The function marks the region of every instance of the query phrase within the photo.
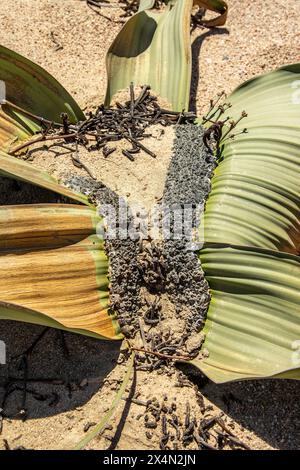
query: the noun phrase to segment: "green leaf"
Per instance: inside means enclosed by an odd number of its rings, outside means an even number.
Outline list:
[[[192,362],[212,380],[219,383],[235,380],[255,378],[278,377],[300,379],[300,258],[292,255],[254,248],[220,246],[206,246],[199,254],[208,281],[212,290],[212,298],[204,331],[206,338],[202,350],[207,349],[210,355],[202,360],[200,356]]]
[[[229,116],[238,121],[244,109],[249,116],[241,121],[233,132],[237,134],[246,127],[248,132],[223,141],[221,160],[212,181],[212,190],[206,207],[203,227],[204,231],[205,248],[200,251],[200,258],[211,289],[212,297],[205,326],[206,338],[203,348],[208,348],[209,357],[204,359],[200,356],[193,362],[216,383],[251,378],[278,377],[300,379],[300,256],[300,196],[299,180],[300,172],[300,64],[294,64],[250,80],[239,87],[227,100],[232,106],[221,119]]]
[[[128,87],[132,81],[136,85],[150,85],[156,93],[167,100],[174,110],[188,109],[190,89],[191,71],[190,20],[193,0],[170,2],[163,12],[146,9],[152,6],[152,2],[145,1],[141,3],[139,12],[127,22],[112,44],[107,55],[107,63],[108,85],[106,97],[107,106],[117,92]]]
[[[221,14],[218,18],[202,22],[202,24],[210,27],[222,25],[226,22],[228,8],[226,3],[222,0],[168,0],[163,11],[153,10],[154,0],[141,0],[138,13],[129,19],[112,44],[106,57],[108,81],[105,104],[109,105],[114,95],[119,91],[129,87],[132,81],[136,86],[148,84],[161,97],[167,100],[173,110],[177,111],[188,110],[190,94],[192,57],[191,50],[190,25],[193,6],[197,5]]]
[[[33,114],[40,116],[51,121],[61,122],[60,114],[64,112],[68,114],[71,122],[75,123],[79,120],[84,120],[85,118],[83,113],[75,101],[63,87],[47,72],[42,68],[24,57],[0,45],[0,74],[1,94],[0,99],[5,99]],[[7,149],[11,142],[17,138],[20,141],[25,140],[33,134],[41,130],[41,127],[38,121],[19,111],[14,110],[5,104],[0,111],[0,149]]]
[[[300,250],[300,194],[299,187],[300,165],[300,64],[295,64],[251,80],[239,87],[227,100],[233,106],[226,112],[224,117],[231,116],[236,121],[244,109],[249,116],[242,120],[233,132],[237,133],[246,127],[248,132],[225,142],[222,160],[215,172],[212,183],[212,189],[206,208],[204,224],[204,237],[206,242],[253,246],[298,254]]]
[[[154,4],[155,4],[155,0],[140,0],[139,11],[142,11],[153,8]]]

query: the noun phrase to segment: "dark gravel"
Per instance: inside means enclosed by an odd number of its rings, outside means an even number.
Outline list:
[[[191,208],[192,220],[191,225],[185,226],[184,237],[180,240],[166,240],[163,247],[163,256],[165,260],[166,272],[166,289],[175,304],[179,316],[183,309],[189,312],[186,325],[194,330],[199,331],[203,325],[210,299],[208,283],[205,279],[198,255],[197,244],[195,249],[191,244],[192,235],[191,230],[198,227],[205,203],[210,191],[211,185],[210,181],[215,165],[214,159],[203,144],[203,129],[199,126],[188,124],[183,126],[177,126],[174,153],[168,173],[163,199],[163,203],[170,207],[171,219],[172,221],[172,211],[179,206]]]
[[[129,239],[121,240],[117,238],[106,240],[106,252],[108,256],[110,265],[110,297],[111,309],[117,314],[120,325],[124,334],[128,337],[133,337],[137,329],[138,321],[137,313],[139,310],[141,302],[140,297],[140,290],[142,281],[138,267],[139,242],[134,240]],[[113,206],[118,214],[118,210],[120,202],[119,196],[103,184],[86,177],[74,176],[65,182],[71,188],[87,195],[93,203],[99,207],[99,211],[104,217],[107,213],[105,207],[107,205]],[[128,224],[131,222],[130,213],[128,216]],[[105,222],[109,223],[108,218]],[[117,220],[117,229],[119,222]]]
[[[174,144],[174,154],[168,171],[163,198],[165,204],[172,205],[181,204],[192,204],[197,205],[205,202],[210,191],[211,184],[210,181],[215,165],[214,157],[208,151],[203,142],[204,131],[202,127],[192,124],[176,125],[176,138]]]

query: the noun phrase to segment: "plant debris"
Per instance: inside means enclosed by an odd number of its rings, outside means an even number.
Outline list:
[[[139,8],[140,4],[140,0],[120,0],[116,1],[104,0],[86,0],[87,5],[93,9],[99,14],[108,20],[112,22],[112,18],[102,13],[101,9],[115,8],[119,8],[124,12],[119,15],[120,20],[117,22],[123,23],[129,18],[138,13]],[[202,20],[205,13],[205,9],[199,6],[195,6],[195,10],[191,17],[191,26],[192,32],[198,27],[204,26]],[[163,0],[155,0],[154,4],[152,8],[158,10],[163,9],[167,2]]]
[[[50,37],[55,46],[55,51],[59,51],[63,49],[63,45],[57,40],[56,36],[57,34],[53,31],[50,32]]]
[[[188,122],[193,122],[196,117],[194,113],[176,112],[162,108],[157,101],[157,97],[150,94],[150,86],[146,85],[142,87],[139,95],[135,98],[135,90],[132,83],[130,86],[130,99],[123,104],[116,101],[115,106],[106,108],[102,105],[99,107],[95,114],[90,113],[87,120],[79,124],[77,131],[77,138],[79,143],[86,144],[85,136],[94,136],[96,140],[95,144],[87,148],[89,151],[102,149],[103,154],[106,158],[112,153],[114,149],[108,146],[109,143],[124,139],[131,143],[132,148],[128,150],[123,150],[124,155],[134,160],[135,156],[142,150],[155,159],[156,155],[141,142],[145,137],[149,137],[149,133],[145,133],[148,127],[155,124],[166,126]]]
[[[124,22],[130,17],[137,13],[139,9],[140,4],[140,0],[119,0],[111,2],[110,0],[86,0],[87,5],[91,7],[95,7],[99,9],[104,8],[121,8],[123,12],[120,14],[120,18],[124,19]],[[161,9],[165,4],[164,0],[155,0],[153,7],[155,9]],[[104,14],[105,18],[110,20],[111,18],[107,17]]]
[[[12,107],[38,121],[44,127],[44,131],[36,137],[11,149],[9,154],[15,154],[39,142],[51,140],[64,139],[66,143],[74,142],[78,145],[83,145],[90,151],[102,149],[103,156],[107,158],[116,150],[108,144],[124,139],[131,144],[131,149],[123,149],[123,155],[133,161],[139,152],[143,151],[151,157],[156,159],[156,154],[142,143],[142,140],[152,135],[146,129],[155,124],[163,126],[168,126],[194,122],[196,114],[188,112],[177,112],[162,108],[158,103],[157,97],[150,93],[150,86],[146,85],[142,87],[139,94],[136,98],[133,84],[130,84],[130,99],[123,104],[116,102],[114,106],[106,107],[102,104],[95,113],[90,112],[87,119],[75,125],[71,125],[65,112],[61,114],[62,123],[51,122],[27,112],[7,101],[3,100],[2,105]],[[77,155],[72,157],[73,162],[76,166],[83,167],[82,163]],[[89,169],[85,167],[88,174],[94,178]],[[90,144],[91,139],[96,143]],[[57,128],[61,130],[57,134]]]
[[[189,384],[194,390],[198,405],[192,407],[189,401],[185,401],[185,410],[182,414],[181,410],[183,403],[177,403],[176,398],[172,398],[165,394],[163,399],[159,399],[155,396],[145,401],[146,405],[145,413],[143,417],[146,438],[150,440],[155,438],[159,439],[160,450],[195,449],[195,443],[199,450],[221,450],[228,446],[233,449],[250,450],[250,446],[245,443],[235,436],[234,432],[229,426],[223,413],[216,414],[212,416],[210,406],[203,406],[203,396],[196,385]],[[189,382],[187,378],[179,371],[177,378]]]
[[[202,124],[205,125],[210,122],[210,127],[206,129],[203,139],[205,147],[216,154],[216,160],[219,161],[221,157],[225,141],[230,139],[233,140],[237,135],[244,134],[248,132],[247,128],[242,129],[240,132],[236,133],[231,132],[234,130],[241,120],[247,117],[247,113],[242,110],[241,116],[235,121],[228,117],[222,120],[221,117],[232,105],[226,102],[219,104],[220,98],[227,98],[224,91],[217,95],[217,100],[210,100],[210,106],[208,112],[202,119]],[[223,132],[225,124],[226,124],[227,129]]]

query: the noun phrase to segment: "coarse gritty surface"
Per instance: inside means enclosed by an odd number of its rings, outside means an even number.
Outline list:
[[[49,400],[39,401],[30,396],[27,405],[29,417],[25,423],[15,418],[4,422],[1,438],[5,438],[12,447],[23,446],[36,449],[71,448],[84,434],[83,428],[89,422],[97,422],[111,404],[117,383],[124,375],[125,369],[122,364],[116,366],[120,345],[97,341],[69,334],[67,340],[71,355],[69,359],[64,358],[57,334],[53,331],[47,334],[31,357],[30,374],[37,377],[53,377],[62,376],[71,384],[69,389],[62,385],[35,385],[31,387],[44,393],[58,393],[60,401],[52,406],[48,406]],[[26,56],[44,67],[58,79],[78,101],[82,107],[96,106],[103,101],[106,83],[105,68],[105,53],[119,29],[120,24],[109,21],[90,10],[83,0],[7,0],[0,5],[1,44]],[[209,100],[223,89],[228,93],[244,80],[284,64],[299,61],[299,43],[298,0],[252,1],[250,6],[247,0],[228,0],[229,14],[226,26],[216,30],[199,30],[193,33],[193,53],[194,57],[192,105],[202,112],[207,109]],[[299,382],[274,380],[243,382],[224,385],[204,384],[197,375],[194,379],[202,391],[207,409],[206,415],[224,412],[235,434],[254,449],[299,449],[299,396],[300,386]],[[121,405],[111,423],[113,428],[90,444],[89,448],[159,449],[160,432],[153,430],[153,437],[149,440],[138,416],[145,410],[133,403],[119,422],[123,411]],[[187,402],[195,400],[195,391],[190,387],[174,388],[175,377],[139,371],[137,375],[137,390],[142,401],[155,396],[161,401],[167,392],[170,400],[177,399],[182,416]],[[8,359],[24,350],[41,331],[40,327],[10,322],[0,322],[0,338],[7,343]],[[10,397],[10,405],[13,414],[19,406],[22,397],[18,392]],[[118,20],[119,11],[112,9],[104,13]],[[118,427],[120,432],[118,443],[110,441]],[[51,30],[57,42],[64,48],[59,50],[51,38]],[[0,375],[6,375],[7,369],[1,365]],[[124,417],[127,413],[127,420],[124,426]]]
[[[186,319],[187,329],[199,331],[203,326],[210,298],[208,285],[198,259],[197,251],[192,249],[193,233],[199,226],[201,216],[204,211],[204,205],[210,191],[210,181],[215,165],[213,156],[208,152],[203,143],[203,131],[200,127],[192,125],[177,126],[174,144],[174,153],[168,170],[162,203],[172,211],[166,213],[167,220],[171,219],[171,226],[175,239],[168,239],[164,242],[162,250],[166,268],[166,290],[177,307],[179,315],[182,310],[188,312]],[[184,237],[179,240],[175,238],[176,232],[175,220],[178,209],[190,212],[191,227],[184,225]]]

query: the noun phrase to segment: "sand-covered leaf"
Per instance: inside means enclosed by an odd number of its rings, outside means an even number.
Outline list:
[[[108,263],[101,237],[97,235],[97,228],[101,229],[102,220],[98,217],[95,210],[84,206],[55,204],[40,204],[42,205],[0,206],[0,318],[35,323],[65,329],[90,336],[107,339],[121,339],[119,328],[113,313],[109,312]]]
[[[218,383],[242,379],[273,377],[280,377],[300,379],[300,258],[292,255],[254,248],[221,246],[208,246],[201,250],[200,257],[206,276],[212,290],[212,298],[205,326],[206,339],[201,351],[207,348],[209,356],[204,359],[199,358],[193,361],[209,378]]]
[[[60,114],[64,112],[68,114],[70,121],[74,123],[85,118],[83,113],[77,104],[67,91],[47,72],[39,66],[26,58],[0,45],[0,100],[5,99],[33,114],[44,118],[51,121],[61,122]],[[8,105],[3,105],[0,110],[0,149],[7,149],[12,142],[25,140],[35,132],[40,131],[41,127],[38,121],[23,113],[12,108]]]

